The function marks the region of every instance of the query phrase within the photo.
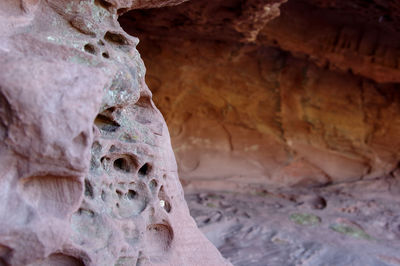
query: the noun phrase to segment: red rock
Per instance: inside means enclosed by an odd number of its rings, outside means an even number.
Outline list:
[[[400,73],[396,64],[390,64],[398,52],[398,33],[393,32],[397,22],[373,23],[370,13],[378,14],[375,6],[354,8],[335,0],[332,8],[326,8],[327,1],[247,1],[245,5],[238,1],[203,1],[199,0],[161,9],[132,11],[120,18],[121,24],[128,32],[141,38],[140,50],[148,68],[147,79],[157,104],[163,113],[170,128],[181,176],[189,187],[241,190],[250,186],[280,186],[303,185],[316,186],[386,176],[398,167],[400,143],[397,136],[400,132],[398,78]],[[246,7],[261,11],[260,4],[279,6],[281,16],[276,16],[275,12],[265,16],[264,25],[259,24],[257,12],[250,12]],[[243,29],[236,25],[247,25]]]
[[[0,5],[0,20],[3,26],[0,30],[0,155],[1,186],[0,191],[0,264],[11,265],[228,265],[213,245],[200,233],[189,213],[178,178],[175,160],[171,147],[169,133],[162,116],[153,103],[151,93],[144,82],[145,68],[135,47],[138,40],[126,34],[118,25],[116,11],[121,8],[147,7],[178,3],[179,1],[24,1],[4,1]]]

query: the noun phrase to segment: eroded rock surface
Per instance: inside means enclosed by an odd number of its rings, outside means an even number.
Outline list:
[[[121,18],[121,24],[128,32],[141,38],[140,50],[149,69],[147,80],[156,100],[170,127],[173,144],[184,183],[193,187],[213,188],[239,191],[245,187],[272,186],[315,186],[380,177],[397,169],[399,160],[400,104],[398,56],[400,45],[396,19],[389,20],[390,1],[352,1],[351,5],[336,1],[213,1],[197,0],[171,8],[132,11]],[[255,12],[248,16],[248,6],[258,10],[260,2],[265,4],[263,19]],[[264,20],[263,25],[258,28],[259,20]],[[245,30],[236,25],[247,25]]]
[[[169,133],[162,116],[152,102],[152,96],[144,81],[145,68],[135,47],[139,40],[128,35],[119,27],[116,14],[130,8],[159,6],[167,4],[176,4],[181,1],[63,1],[7,0],[0,3],[0,103],[0,185],[0,265],[223,265],[228,264],[214,247],[198,230],[189,213],[178,178],[175,160],[171,147]]]

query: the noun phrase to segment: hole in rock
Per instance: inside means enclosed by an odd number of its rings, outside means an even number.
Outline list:
[[[110,167],[110,158],[106,157],[102,157],[100,160],[100,162],[104,170],[109,171]]]
[[[110,57],[108,52],[103,52],[102,55],[104,58],[109,59]]]
[[[317,196],[313,198],[310,203],[311,203],[312,208],[317,209],[322,209],[326,208],[327,204],[326,200],[324,200],[326,199],[320,196]]]
[[[150,181],[149,185],[150,189],[154,190],[155,189],[157,188],[158,184],[157,180],[154,179]]]
[[[122,198],[123,194],[122,191],[118,190],[116,190],[116,194],[117,194],[119,198]]]
[[[0,93],[0,139],[4,139],[7,136],[8,126],[11,121],[11,115],[10,117],[11,111],[11,107],[9,102],[5,95],[2,94],[4,93]]]
[[[95,215],[95,213],[91,210],[80,208],[79,208],[77,212],[80,215],[86,215],[90,217],[94,217]]]
[[[128,190],[128,191],[127,195],[128,199],[133,199],[137,198],[138,195],[136,191],[132,190]]]
[[[119,171],[128,172],[126,173],[130,172],[131,167],[130,166],[129,162],[124,158],[119,158],[115,160],[114,161],[113,166],[114,164],[114,169],[115,169]]]
[[[105,40],[112,43],[119,45],[127,45],[129,44],[129,40],[123,35],[124,34],[118,33],[107,31],[105,35],[104,36],[104,40]]]
[[[121,191],[117,190],[118,195],[118,199],[113,200],[117,200],[116,205],[117,209],[115,214],[122,218],[128,218],[137,215],[141,214],[146,208],[148,203],[148,199],[143,192],[143,190],[139,185],[133,189],[129,189],[126,193]]]
[[[138,174],[142,176],[146,176],[148,174],[151,169],[148,163],[146,163],[139,169]]]
[[[159,191],[158,197],[160,201],[160,206],[168,213],[170,213],[171,209],[171,205],[169,199],[166,194],[162,185]]]
[[[111,6],[112,8],[112,3],[107,2],[109,1],[101,0],[95,0],[95,3],[100,6],[106,9],[110,8]]]
[[[98,114],[94,122],[97,127],[101,130],[106,132],[110,132],[111,133],[117,131],[120,126],[118,123],[107,116],[100,114]]]
[[[115,145],[112,145],[109,150],[110,153],[112,153],[119,150],[118,149]]]
[[[92,146],[91,148],[93,152],[97,153],[101,152],[102,148],[101,144],[97,141],[95,141],[92,145]]]
[[[97,50],[95,46],[93,44],[89,44],[89,43],[85,45],[84,48],[85,51],[91,54],[97,54]]]
[[[113,106],[111,107],[110,107],[104,110],[102,113],[106,115],[113,115],[111,114],[117,110],[117,108]]]

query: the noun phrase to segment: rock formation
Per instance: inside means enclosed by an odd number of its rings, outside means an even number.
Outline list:
[[[168,4],[177,4],[182,1],[139,1],[96,0],[74,1],[52,0],[7,0],[0,3],[0,125],[1,182],[0,195],[0,265],[227,265],[215,247],[200,233],[189,213],[178,178],[168,130],[161,114],[153,104],[152,96],[144,81],[145,67],[135,47],[138,41],[124,32],[117,22],[118,14],[133,8],[162,6]]]
[[[140,37],[139,49],[148,68],[147,81],[157,104],[163,113],[170,128],[172,140],[183,182],[189,187],[243,191],[243,189],[255,187],[318,186],[335,183],[377,178],[391,173],[398,168],[400,144],[398,136],[400,132],[399,51],[399,22],[396,16],[399,6],[391,1],[318,1],[314,0],[276,1],[213,1],[199,0],[184,3],[178,6],[128,12],[120,18],[121,25],[127,32]]]
[[[131,11],[119,18],[121,25],[129,34],[140,37],[138,48],[148,69],[146,79],[157,105],[166,118],[191,214],[207,237],[232,264],[239,266],[333,265],[382,266],[400,265],[400,211],[399,204],[400,182],[399,155],[400,111],[399,71],[400,26],[398,1],[374,0],[299,0],[277,1],[240,0],[224,1],[193,0],[174,7]]]
[[[234,0],[230,1],[216,0],[3,0],[0,4],[0,177],[0,265],[230,265],[196,227],[185,201],[171,144],[172,139],[183,183],[189,188],[247,192],[251,191],[254,195],[200,193],[191,195],[192,214],[221,251],[239,265],[262,265],[263,261],[311,265],[330,262],[334,265],[366,264],[383,265],[399,263],[397,256],[399,229],[398,205],[390,206],[399,190],[400,134],[400,36],[399,3],[387,0]],[[344,246],[333,232],[356,237]],[[329,243],[318,243],[312,226],[320,226],[319,238],[327,238]],[[302,187],[295,192],[281,192],[282,187]],[[376,252],[370,256],[359,256],[365,248]],[[136,47],[139,43],[141,53],[146,63],[147,71]],[[170,136],[162,112],[172,132]],[[161,111],[154,105],[152,92]]]

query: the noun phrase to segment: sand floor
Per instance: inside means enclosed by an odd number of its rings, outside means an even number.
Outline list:
[[[186,197],[192,215],[203,232],[217,247],[223,255],[235,265],[248,266],[283,266],[287,265],[334,266],[400,265],[400,181],[392,176],[383,179],[350,183],[310,189],[273,190],[263,189],[244,193],[195,191],[186,192]]]

